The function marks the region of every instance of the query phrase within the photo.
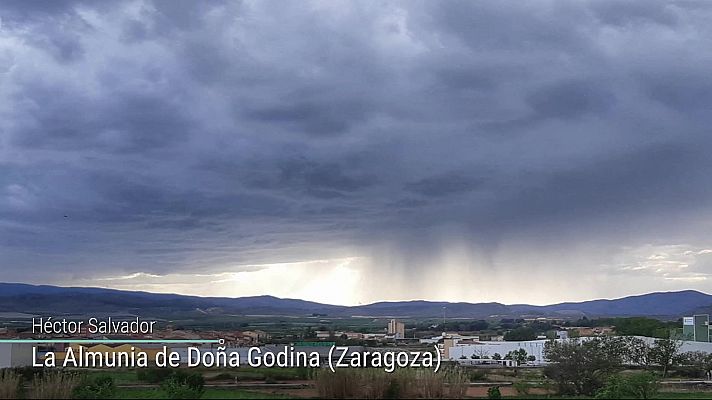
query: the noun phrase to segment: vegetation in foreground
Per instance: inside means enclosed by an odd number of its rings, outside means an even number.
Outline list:
[[[659,380],[667,377],[674,368],[677,372],[695,376],[702,375],[712,367],[712,354],[694,352],[680,353],[681,342],[671,339],[657,339],[652,345],[639,338],[633,337],[601,337],[582,341],[548,342],[545,349],[545,356],[551,363],[544,368],[545,375],[555,382],[559,395],[592,396],[604,398],[633,398],[644,399],[653,398],[658,394]],[[626,374],[622,373],[626,365],[634,365],[644,371]]]
[[[650,343],[635,337],[599,337],[578,341],[548,342],[544,354],[552,364],[540,369],[500,369],[490,370],[449,367],[436,374],[429,370],[419,369],[402,369],[390,374],[378,369],[340,369],[335,373],[325,370],[279,369],[265,369],[209,370],[205,369],[177,370],[156,369],[132,370],[57,371],[27,368],[0,371],[0,398],[267,398],[293,397],[292,391],[284,390],[284,395],[231,388],[204,387],[205,380],[218,383],[259,380],[268,383],[297,379],[313,381],[317,389],[309,389],[309,395],[325,398],[462,398],[471,395],[493,398],[519,397],[524,398],[623,398],[640,399],[663,398],[711,398],[711,392],[660,392],[660,380],[668,376],[697,377],[712,366],[712,355],[698,352],[680,353],[680,342],[664,339]],[[482,391],[469,388],[469,382],[513,382],[510,386],[497,387],[495,383]],[[525,352],[517,357],[525,359]]]
[[[367,398],[374,399],[397,398],[465,398],[467,386],[467,376],[459,369],[454,368],[436,373],[431,370],[421,369],[399,369],[392,373],[387,373],[380,369],[339,369],[334,372],[324,370],[317,374],[316,383],[320,398]]]

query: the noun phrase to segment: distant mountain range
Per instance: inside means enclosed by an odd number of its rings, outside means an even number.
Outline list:
[[[642,316],[665,318],[676,318],[696,312],[712,310],[712,295],[691,290],[672,292],[660,292],[609,300],[597,300],[578,302],[570,302],[541,306],[521,304],[479,303],[415,301],[381,302],[350,307],[323,304],[295,299],[285,299],[268,296],[243,297],[239,298],[203,297],[114,290],[110,289],[44,286],[10,283],[0,283],[0,313],[22,313],[47,315],[70,314],[125,314],[166,318],[172,315],[191,313],[205,315],[271,315],[306,316],[315,314],[333,316],[408,317],[422,318],[431,317],[442,317],[444,311],[448,318],[469,318],[545,316],[576,317],[585,315],[589,317]]]

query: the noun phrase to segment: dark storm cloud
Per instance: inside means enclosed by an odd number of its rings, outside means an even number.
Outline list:
[[[601,87],[602,81],[568,81],[564,82],[558,82],[553,85],[537,89],[526,98],[535,115],[534,119],[543,118],[575,118],[590,113],[601,112],[614,105],[615,97],[608,91]]]
[[[466,192],[473,190],[481,183],[475,178],[466,175],[462,173],[448,173],[421,179],[422,180],[407,184],[406,188],[411,191],[426,196],[430,196],[437,197]]]
[[[49,53],[60,63],[68,63],[79,60],[84,54],[84,49],[80,43],[80,36],[73,32],[65,32],[67,21],[64,27],[53,27],[56,29],[51,29],[43,36],[39,36],[32,38],[32,42],[36,46],[46,50]]]
[[[655,1],[646,3],[627,0],[629,1],[599,1],[590,3],[590,9],[594,14],[602,23],[620,26],[649,23],[671,26],[675,26],[681,21],[675,12],[676,4],[669,2]],[[683,6],[705,6],[704,2],[688,2]]]
[[[320,258],[322,254],[368,253],[379,266],[378,248],[419,258],[453,237],[487,253],[538,224],[547,226],[532,241],[563,236],[613,246],[621,241],[613,232],[586,230],[601,221],[626,220],[629,241],[645,242],[649,229],[634,232],[636,223],[652,226],[658,217],[683,210],[708,215],[712,166],[704,152],[712,143],[706,132],[711,104],[709,7],[708,2],[394,2],[380,3],[162,2],[139,1],[108,4],[73,2],[0,2],[0,115],[0,265],[15,272],[8,279],[23,280],[22,269],[31,266],[57,277],[89,271],[153,272],[217,269],[230,265]],[[680,237],[697,237],[699,227],[688,227]]]
[[[355,103],[335,104],[329,101],[308,103],[303,100],[286,99],[285,105],[252,111],[247,116],[267,124],[284,124],[286,129],[313,135],[329,135],[345,133],[351,125],[364,119],[365,111],[362,104]]]
[[[9,0],[3,2],[2,8],[4,20],[9,19],[25,20],[35,18],[42,18],[58,16],[66,14],[74,14],[74,7],[83,2],[79,0],[52,0],[38,1]]]
[[[634,219],[646,212],[654,213],[666,209],[699,208],[712,194],[712,186],[705,184],[706,179],[700,171],[709,171],[712,165],[702,149],[678,145],[648,146],[623,156],[603,157],[595,161],[595,165],[583,163],[548,175],[541,185],[523,190],[512,197],[501,202],[495,220],[513,219],[529,223],[541,223],[554,220],[562,221],[584,221],[596,218],[606,218],[616,225],[616,219]]]
[[[167,99],[156,94],[136,92],[122,92],[117,86],[121,86],[121,81],[113,82],[114,87],[107,88],[108,98],[98,101],[82,92],[49,85],[38,85],[33,82],[29,82],[22,86],[22,92],[15,98],[16,104],[21,105],[15,112],[27,116],[26,121],[19,121],[26,126],[15,131],[14,141],[17,145],[28,148],[50,148],[62,150],[93,149],[102,149],[109,152],[141,152],[168,146],[188,136],[195,125],[183,107],[177,104],[174,97]]]
[[[492,50],[496,51],[519,50],[526,51],[535,47],[540,51],[554,48],[564,51],[586,51],[590,44],[590,39],[585,33],[587,8],[561,2],[535,2],[522,5],[515,2],[488,2],[480,4],[464,0],[447,2],[446,4],[426,3],[430,6],[429,11],[434,24],[434,28],[443,33],[448,33],[461,40],[473,50]],[[519,23],[507,24],[506,29],[501,22],[518,20]]]
[[[712,78],[707,74],[703,74],[692,71],[686,71],[679,73],[659,74],[656,76],[647,76],[642,80],[646,87],[646,91],[650,98],[666,106],[684,114],[696,111],[703,111],[707,112],[712,106]]]
[[[318,164],[304,160],[294,160],[285,163],[280,166],[280,180],[279,184],[294,185],[301,187],[351,192],[362,188],[371,184],[368,178],[362,177],[351,177],[345,174],[340,165],[336,164]]]

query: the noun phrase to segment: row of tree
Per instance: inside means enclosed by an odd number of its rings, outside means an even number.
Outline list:
[[[624,336],[634,336],[632,335],[660,338],[668,338],[670,335],[670,331],[678,329],[682,324],[682,320],[674,321],[661,321],[657,319],[645,317],[618,317],[591,319],[584,317],[578,320],[565,322],[562,326],[567,327],[575,326],[580,327],[593,327],[614,326],[617,334]]]
[[[500,353],[495,353],[490,357],[488,352],[484,349],[477,349],[471,356],[472,359],[510,360],[516,361],[517,365],[521,365],[527,362],[531,362],[536,361],[536,357],[533,355],[529,355],[525,349],[520,349],[511,351],[504,355],[504,358]],[[466,359],[466,356],[462,355],[459,359]]]
[[[601,337],[582,340],[573,340],[559,342],[551,341],[546,344],[544,356],[550,363],[545,370],[546,375],[555,381],[561,394],[591,396],[602,390],[608,381],[627,366],[634,366],[646,369],[659,371],[663,378],[674,368],[680,367],[698,371],[703,374],[712,368],[712,354],[697,352],[680,353],[681,342],[673,339],[658,339],[651,343],[637,337]]]

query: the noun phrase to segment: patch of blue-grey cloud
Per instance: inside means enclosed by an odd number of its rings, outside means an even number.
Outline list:
[[[600,254],[625,255],[628,247],[684,245],[703,249],[712,191],[708,128],[712,81],[709,74],[712,6],[706,2],[396,2],[154,2],[146,0],[106,4],[80,1],[1,2],[0,17],[0,267],[6,280],[67,284],[75,277],[150,276],[174,273],[219,273],[246,270],[255,265],[363,256],[365,275],[388,274],[416,292],[395,297],[425,297],[417,276],[430,268],[448,268],[464,276],[508,277],[532,271],[578,271],[604,280],[613,262]],[[610,295],[699,283],[649,278],[642,287],[592,287],[589,294]],[[516,253],[543,253],[536,263],[521,261]]]

